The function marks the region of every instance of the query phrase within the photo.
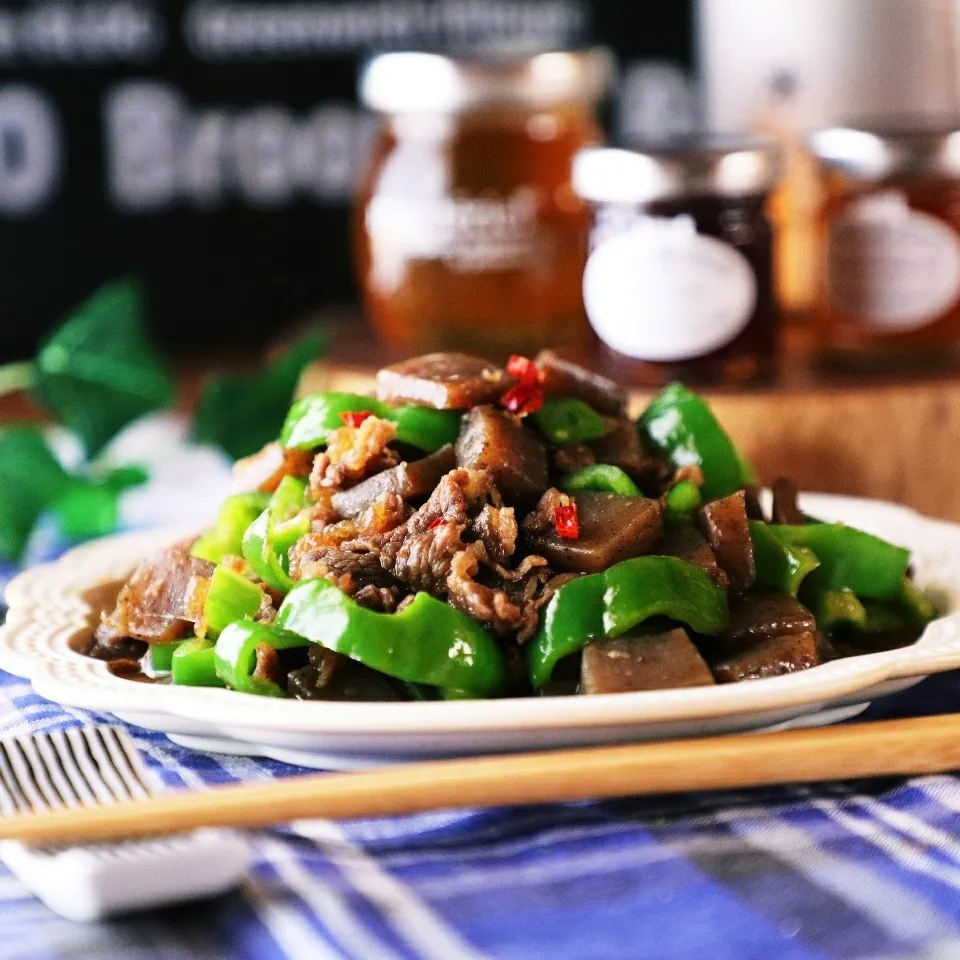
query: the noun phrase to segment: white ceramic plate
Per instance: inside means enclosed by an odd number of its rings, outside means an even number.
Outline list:
[[[266,755],[312,766],[341,768],[422,758],[669,738],[828,722],[860,712],[870,700],[904,689],[927,675],[960,666],[960,613],[950,613],[931,624],[917,644],[907,648],[840,660],[791,675],[731,685],[589,697],[555,697],[484,701],[386,703],[330,703],[260,698],[231,691],[136,683],[112,676],[105,664],[75,652],[93,612],[84,595],[94,586],[124,578],[142,557],[184,537],[184,530],[119,535],[76,549],[54,564],[35,568],[19,576],[7,589],[8,619],[0,634],[0,668],[30,679],[39,694],[65,705],[112,713],[124,720],[167,733],[179,741],[202,748]],[[960,611],[960,526],[929,520],[897,505],[817,494],[803,498],[804,507],[814,515],[866,529],[911,549],[918,582],[940,594],[945,610]]]

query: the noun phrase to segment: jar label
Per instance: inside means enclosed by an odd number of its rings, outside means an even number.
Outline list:
[[[889,332],[917,329],[936,321],[960,300],[960,240],[946,224],[930,214],[911,209],[905,196],[897,191],[887,191],[858,199],[830,225],[827,252],[827,277],[830,306],[834,312],[852,315],[870,326]]]
[[[586,313],[599,338],[625,356],[650,361],[680,361],[706,355],[728,344],[747,327],[756,309],[757,281],[751,265],[736,248],[717,239],[697,233],[694,218],[684,215],[673,218],[642,217],[623,232],[600,239],[590,254],[585,271],[583,288]]]
[[[390,261],[396,257],[406,260],[441,261],[452,270],[467,273],[523,268],[534,260],[542,243],[539,230],[537,201],[534,189],[520,187],[507,197],[491,195],[423,199],[395,196],[378,196],[371,201],[366,214],[366,226],[379,260]]]

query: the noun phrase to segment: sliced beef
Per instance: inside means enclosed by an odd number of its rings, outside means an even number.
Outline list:
[[[714,685],[714,678],[700,653],[681,627],[666,632],[624,636],[594,640],[584,647],[581,665],[581,693],[588,694],[617,693]]]
[[[391,421],[372,416],[367,418],[357,427],[347,425],[332,432],[326,450],[319,452],[315,458],[310,476],[311,490],[321,491],[325,488],[340,490],[356,485],[367,477],[393,467],[398,463],[398,453],[387,446],[396,435],[396,426]]]
[[[381,400],[394,405],[413,404],[441,409],[466,409],[475,405],[496,402],[516,381],[502,368],[479,358],[459,353],[435,353],[404,361],[381,369],[377,375],[377,396]]]
[[[690,524],[664,526],[662,537],[650,552],[660,555],[673,556],[699,567],[705,571],[719,587],[726,589],[731,585],[728,576],[718,564],[713,550],[696,528]]]
[[[276,441],[268,444],[257,453],[237,461],[233,468],[234,492],[258,491],[273,493],[285,476],[305,477],[310,474],[314,456],[313,452],[282,448]]]
[[[393,492],[405,500],[426,498],[430,494],[442,477],[456,466],[456,459],[452,445],[446,445],[436,452],[411,463],[403,462],[392,468],[376,474],[348,490],[335,493],[332,498],[332,506],[342,518],[352,518],[357,516],[385,493]]]
[[[778,524],[801,525],[806,523],[806,517],[798,507],[798,489],[794,481],[788,478],[779,478],[772,484],[773,506],[773,523]]]
[[[716,556],[717,562],[729,577],[731,590],[747,591],[756,581],[756,572],[752,542],[749,529],[743,490],[705,505],[699,512],[700,528]]]
[[[615,417],[625,417],[627,409],[627,395],[615,382],[561,357],[554,350],[543,350],[537,356],[535,362],[543,376],[543,386],[545,394],[552,397],[574,397],[584,401],[600,413]]]
[[[469,470],[485,470],[489,472],[504,501],[511,504],[533,502],[548,488],[548,463],[545,445],[534,432],[524,427],[519,419],[494,407],[488,405],[475,407],[465,414],[456,447],[457,464]]]
[[[730,597],[730,622],[727,637],[732,642],[745,642],[791,634],[812,633],[816,631],[815,619],[812,613],[795,599],[786,594],[762,592]]]
[[[543,555],[556,570],[590,573],[599,572],[620,561],[649,552],[660,535],[662,527],[662,506],[658,500],[590,491],[581,492],[569,497],[577,506],[579,533],[578,539],[561,538],[553,525],[553,510],[558,500],[557,491],[549,491],[524,526],[527,542],[532,552]]]
[[[324,677],[325,667],[318,659],[326,654],[314,653],[324,648],[311,644],[308,665],[289,672],[287,676],[287,690],[289,695],[298,699],[334,701],[338,702],[375,701],[397,701],[405,699],[401,691],[403,684],[347,657],[339,657],[331,674]]]
[[[198,584],[212,576],[215,564],[192,556],[186,546],[170,547],[154,559],[142,563],[134,572],[121,591],[114,611],[103,618],[104,629],[115,636],[128,637],[154,643],[170,642],[184,637],[197,617],[190,613],[191,602]]]
[[[777,676],[807,669],[823,662],[818,641],[811,631],[762,638],[733,650],[711,658],[714,675],[718,683],[726,683]]]
[[[307,649],[307,664],[287,672],[286,689],[289,696],[299,699],[322,699],[324,691],[329,685],[341,660],[341,655],[317,644],[311,644]]]

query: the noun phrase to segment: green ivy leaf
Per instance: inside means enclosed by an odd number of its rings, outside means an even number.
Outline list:
[[[6,427],[0,433],[0,540],[0,558],[14,563],[20,559],[36,523],[42,513],[51,505],[66,495],[73,482],[52,452],[38,427],[23,425]]]
[[[308,333],[258,374],[252,376],[220,375],[208,380],[199,400],[192,428],[193,440],[218,446],[235,460],[250,455],[278,437],[304,368],[319,358],[326,349],[328,338],[326,331],[315,330]]]
[[[165,367],[147,340],[145,333],[143,295],[138,281],[128,278],[105,285],[80,306],[44,344],[34,365],[32,390],[37,402],[81,438],[88,456],[92,457],[127,424],[144,415],[171,404],[174,394],[173,383]]]

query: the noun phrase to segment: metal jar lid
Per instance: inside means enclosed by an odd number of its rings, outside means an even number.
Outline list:
[[[916,121],[912,123],[868,124],[859,123],[820,129],[808,137],[809,147],[825,169],[840,172],[857,179],[878,179],[902,173],[960,176],[960,117],[942,121]]]
[[[574,159],[573,187],[582,198],[598,203],[642,204],[672,199],[712,196],[735,197],[766,193],[775,183],[779,175],[778,153],[773,143],[761,137],[702,135],[648,148],[590,148],[580,151]]]
[[[423,52],[399,52],[382,54],[372,59],[363,70],[360,81],[360,98],[366,106],[384,113],[458,113],[494,106],[540,109],[572,103],[592,105],[599,101],[613,79],[613,57],[607,49],[598,47],[578,52],[560,51],[520,55],[476,55],[463,58]]]

